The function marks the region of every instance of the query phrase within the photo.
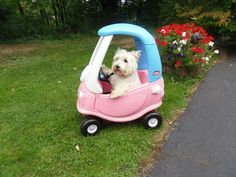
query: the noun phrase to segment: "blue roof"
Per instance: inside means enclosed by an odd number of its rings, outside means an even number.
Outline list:
[[[100,36],[117,35],[129,35],[139,39],[140,40],[141,40],[143,44],[156,44],[155,41],[153,37],[148,31],[141,27],[136,25],[123,23],[116,23],[118,24],[114,24],[106,26],[102,28],[98,31],[98,35]]]

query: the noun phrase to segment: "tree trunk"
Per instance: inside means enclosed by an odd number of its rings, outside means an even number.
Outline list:
[[[46,11],[41,5],[40,12],[42,20],[45,24],[50,25],[49,22],[48,16]]]
[[[23,7],[20,1],[17,1],[17,4],[19,12],[22,17],[25,15]]]
[[[44,13],[44,15],[47,25],[51,25],[50,24],[49,20],[48,15],[45,9],[43,9]]]
[[[55,3],[55,0],[53,0],[51,1],[54,14],[55,17],[56,27],[59,28],[59,22],[58,15]]]
[[[67,16],[66,5],[66,1],[64,0],[62,0],[62,9],[64,17],[65,23],[66,25],[67,20]]]
[[[60,0],[56,0],[56,7],[57,7],[60,19],[60,20],[64,27],[65,22],[64,21],[64,19],[63,12],[61,7],[62,5]]]

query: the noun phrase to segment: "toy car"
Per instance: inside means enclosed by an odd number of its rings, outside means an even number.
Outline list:
[[[77,109],[81,114],[86,115],[80,126],[81,133],[84,135],[94,135],[101,130],[104,120],[115,122],[125,122],[132,121],[136,119],[142,118],[143,122],[145,128],[150,128],[152,129],[160,127],[162,123],[162,118],[159,113],[153,111],[162,104],[162,99],[164,95],[164,82],[162,76],[162,66],[157,45],[152,35],[148,31],[141,27],[131,24],[119,23],[106,26],[97,31],[100,38],[93,53],[89,63],[83,71],[80,78],[81,82],[78,91]],[[125,35],[132,36],[135,41],[136,49],[141,51],[141,56],[138,65],[138,72],[141,83],[141,86],[132,90],[125,95],[115,99],[110,98],[109,90],[111,89],[111,85],[107,82],[104,82],[105,78],[100,68],[111,41],[114,35]]]

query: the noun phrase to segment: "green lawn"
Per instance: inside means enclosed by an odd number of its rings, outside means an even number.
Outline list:
[[[79,85],[79,79],[81,71],[87,64],[98,39],[96,36],[85,36],[68,39],[47,41],[33,41],[26,43],[35,49],[26,53],[14,52],[5,57],[0,64],[0,176],[6,177],[10,176],[14,177],[19,176],[50,176],[103,177],[123,177],[127,176],[131,177],[138,176],[144,160],[151,156],[153,147],[155,144],[155,139],[160,137],[161,132],[166,131],[170,122],[178,111],[187,106],[187,99],[191,94],[192,90],[200,80],[201,77],[193,79],[174,79],[172,77],[164,75],[165,83],[165,99],[160,111],[164,119],[164,123],[161,129],[152,131],[146,130],[138,123],[112,124],[105,127],[98,136],[90,137],[84,137],[80,134],[79,125],[82,119],[78,114],[76,109],[77,89]],[[108,58],[112,56],[117,44],[114,44],[108,54]],[[80,151],[76,150],[75,145],[79,145]]]

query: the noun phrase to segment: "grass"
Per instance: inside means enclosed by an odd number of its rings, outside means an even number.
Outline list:
[[[153,131],[145,130],[138,122],[117,124],[112,124],[105,127],[100,134],[94,137],[84,137],[80,134],[79,127],[82,117],[78,115],[76,108],[77,91],[81,71],[87,65],[98,38],[93,36],[81,36],[79,37],[61,40],[45,41],[33,41],[28,44],[35,49],[26,53],[14,52],[4,57],[0,65],[0,176],[8,177],[23,176],[45,176],[108,177],[129,177],[138,176],[143,160],[151,156],[153,147],[155,144],[155,138],[159,137],[161,133],[167,129],[175,114],[187,105],[187,99],[191,94],[194,87],[198,84],[202,77],[182,79],[175,79],[170,76],[164,76],[165,82],[165,96],[163,104],[159,110],[164,118],[164,123],[161,129]],[[113,44],[107,58],[111,57],[117,45]],[[76,150],[75,145],[79,145],[80,151]]]

